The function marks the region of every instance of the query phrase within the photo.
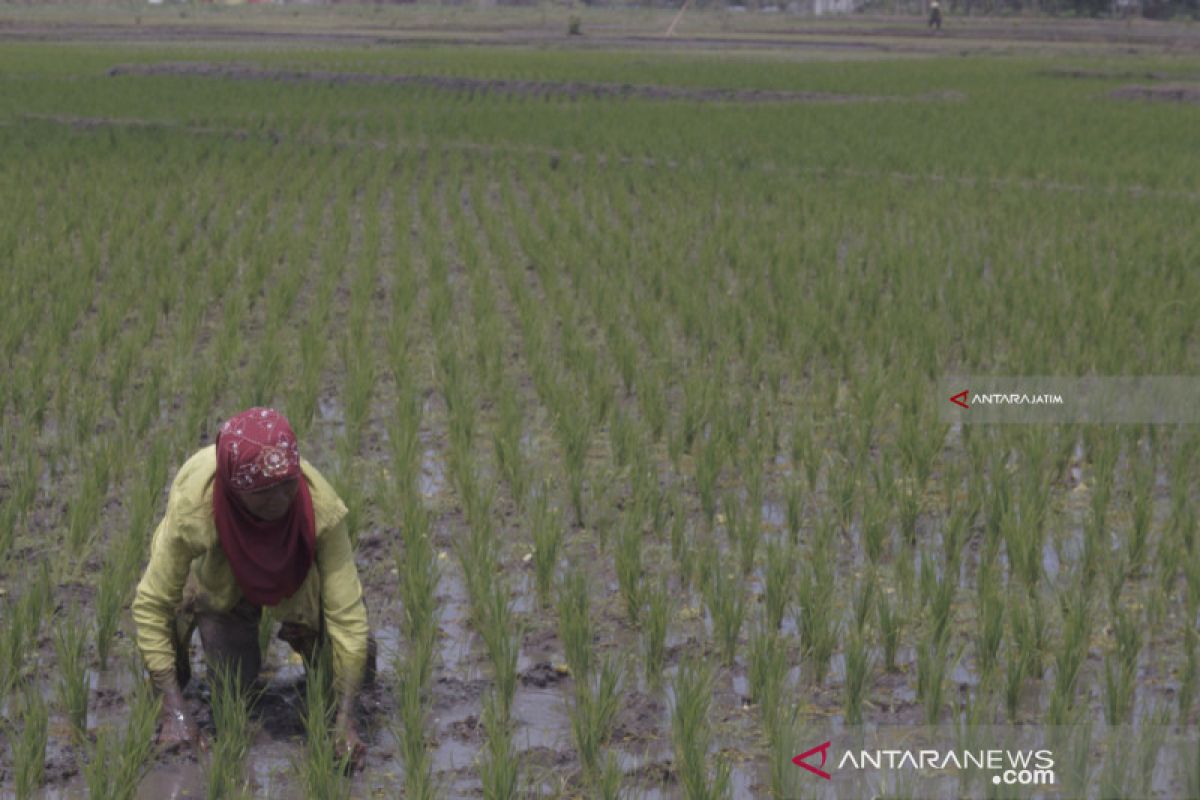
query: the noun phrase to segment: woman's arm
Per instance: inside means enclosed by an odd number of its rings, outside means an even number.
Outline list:
[[[336,725],[339,734],[338,749],[358,769],[364,763],[366,748],[358,736],[354,719],[355,703],[363,681],[368,649],[368,628],[365,605],[346,525],[344,519],[318,538],[317,566],[320,573],[321,598],[325,629],[331,645],[335,689],[339,697]]]
[[[368,628],[365,604],[346,525],[343,520],[318,538],[316,561],[320,576],[322,610],[327,634],[331,642],[335,685],[340,697],[355,696],[361,686],[367,657]]]
[[[206,744],[186,710],[176,676],[176,651],[174,637],[175,618],[192,560],[200,554],[186,536],[186,526],[180,518],[177,499],[173,490],[167,505],[167,510],[152,539],[150,559],[130,609],[137,629],[137,643],[153,682],[162,694],[160,742],[170,747],[192,742],[206,750]]]

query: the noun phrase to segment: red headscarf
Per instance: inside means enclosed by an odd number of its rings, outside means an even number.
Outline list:
[[[294,594],[303,582],[315,557],[315,519],[310,492],[302,474],[296,438],[286,418],[273,409],[255,407],[234,416],[221,426],[216,441],[217,467],[213,490],[213,510],[219,541],[243,595],[254,604],[271,606]],[[248,512],[233,492],[266,488],[292,478],[298,479],[298,491],[287,513],[278,520],[262,521]]]

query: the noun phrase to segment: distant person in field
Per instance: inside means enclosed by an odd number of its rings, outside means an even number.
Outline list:
[[[928,23],[928,27],[933,30],[940,31],[942,21],[942,17],[940,7],[938,0],[932,0],[930,7],[930,15]]]
[[[181,691],[190,679],[189,642],[198,627],[208,669],[223,668],[245,689],[257,678],[261,664],[259,629],[263,606],[271,607],[271,616],[282,623],[279,636],[310,665],[320,647],[331,647],[333,684],[338,700],[336,730],[339,753],[361,768],[366,749],[356,730],[354,709],[360,687],[374,681],[374,641],[369,632],[363,595],[344,518],[348,510],[327,481],[299,453],[297,440],[287,420],[274,409],[250,408],[221,425],[215,444],[198,451],[183,464],[171,487],[165,515],[154,534],[148,564],[131,607],[139,646],[146,666],[163,699],[158,743],[173,749],[189,744],[208,749],[185,705]]]

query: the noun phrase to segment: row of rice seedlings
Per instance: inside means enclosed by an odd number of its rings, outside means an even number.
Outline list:
[[[731,766],[724,757],[711,758],[712,731],[709,719],[709,711],[714,689],[714,675],[712,667],[686,657],[680,664],[672,684],[672,741],[675,757],[676,773],[684,795],[689,800],[713,800],[730,796],[731,780]]]
[[[153,735],[160,708],[160,701],[150,684],[141,678],[141,664],[132,659],[129,666],[135,678],[128,704],[129,711],[123,732],[105,726],[96,731],[94,741],[87,748],[87,760],[82,769],[88,796],[102,800],[131,800],[136,796],[139,783],[146,771],[153,747]]]

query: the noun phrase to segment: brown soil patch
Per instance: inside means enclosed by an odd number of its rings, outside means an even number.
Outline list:
[[[1143,85],[1133,85],[1122,87],[1112,92],[1110,96],[1116,99],[1127,100],[1150,100],[1164,102],[1172,102],[1194,104],[1200,104],[1200,84],[1178,84],[1164,84],[1151,86]]]
[[[320,70],[267,69],[232,63],[173,62],[141,65],[118,65],[108,71],[110,77],[133,76],[176,76],[214,78],[233,80],[264,80],[294,83],[316,82],[337,85],[417,86],[449,91],[524,96],[611,99],[638,99],[704,102],[781,103],[795,102],[822,103],[875,102],[899,98],[806,91],[708,88],[580,82],[558,82],[440,76],[335,72]],[[929,99],[943,99],[942,95],[931,95]]]

